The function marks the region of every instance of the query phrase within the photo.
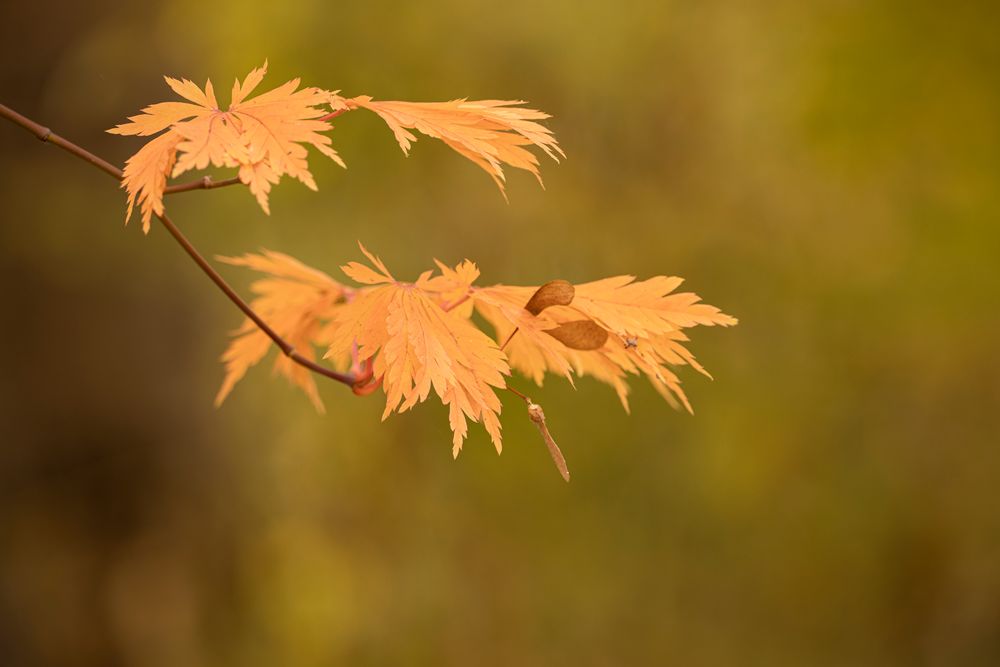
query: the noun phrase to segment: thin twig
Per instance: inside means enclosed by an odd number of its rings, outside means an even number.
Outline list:
[[[96,167],[120,181],[123,175],[119,168],[55,134],[51,130],[24,116],[0,103],[0,116],[5,118],[29,131],[42,141],[55,145]]]
[[[202,178],[185,183],[168,186],[164,191],[164,195],[174,194],[193,190],[206,189],[214,189],[234,185],[243,184],[239,177],[234,177],[218,181],[213,180],[211,176],[206,175]]]
[[[530,397],[529,397],[517,390],[513,388],[506,384],[504,388],[513,393],[520,398],[527,404],[529,405],[533,403]]]
[[[324,367],[302,356],[295,351],[294,347],[273,330],[233,289],[196,249],[166,214],[156,216],[174,239],[209,278],[262,332],[266,334],[283,353],[293,361],[311,371],[350,386],[369,383],[371,376],[357,378],[352,374],[343,374]],[[121,169],[58,135],[47,128],[0,103],[0,116],[29,131],[40,140],[57,146],[92,165],[121,182],[123,175]],[[219,187],[232,184],[233,179],[216,182],[206,178],[197,182],[175,186],[174,192]]]
[[[282,353],[300,365],[312,371],[348,385],[353,385],[356,380],[353,375],[340,373],[324,367],[298,354],[291,345],[272,329],[226,282],[222,277],[197,250],[165,213],[158,216],[162,224],[191,258],[223,293],[262,331],[281,349]]]

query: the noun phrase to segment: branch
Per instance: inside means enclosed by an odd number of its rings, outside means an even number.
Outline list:
[[[40,140],[57,146],[94,166],[120,181],[122,177],[122,171],[117,167],[85,150],[54,133],[49,129],[5,106],[0,103],[0,116],[22,127],[32,133]]]
[[[219,181],[214,181],[211,176],[207,176],[187,183],[173,185],[168,187],[164,190],[164,194],[166,195],[202,189],[214,189],[243,183],[238,176]]]
[[[272,329],[233,289],[196,249],[167,215],[156,216],[174,239],[217,287],[291,360],[313,372],[353,387],[367,384],[371,378],[370,374],[362,374],[359,378],[350,373],[343,374],[327,368],[303,357],[295,351],[293,346]],[[96,167],[119,181],[124,177],[121,169],[58,135],[49,129],[0,103],[0,116],[25,129],[42,141],[55,145]],[[165,190],[167,194],[192,190],[217,188],[240,183],[238,178],[215,182],[209,176],[193,182],[174,186]]]

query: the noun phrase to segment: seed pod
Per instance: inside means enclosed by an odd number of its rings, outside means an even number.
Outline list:
[[[556,305],[569,305],[574,298],[575,290],[572,284],[564,280],[554,280],[544,284],[536,290],[525,306],[526,310],[536,316],[548,307]]]
[[[547,446],[554,463],[564,480],[570,482],[570,474],[564,457],[559,447],[553,438],[547,427],[544,413],[540,405],[530,402],[527,406],[529,417],[539,430]]]
[[[546,330],[545,332],[571,349],[586,351],[599,349],[605,344],[609,335],[607,331],[591,320],[580,320],[564,323],[553,329]]]

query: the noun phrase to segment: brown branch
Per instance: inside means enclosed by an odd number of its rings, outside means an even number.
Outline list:
[[[156,216],[174,239],[217,287],[291,360],[311,371],[350,386],[368,383],[371,377],[356,377],[352,374],[344,374],[331,370],[303,357],[295,351],[294,347],[273,330],[233,289],[196,249],[167,215]],[[121,169],[53,132],[49,129],[0,103],[0,116],[25,129],[42,141],[55,145],[96,167],[119,181],[124,177]],[[239,182],[238,178],[216,182],[207,177],[194,182],[175,186],[167,190],[167,193],[221,187]]]
[[[55,145],[96,167],[120,181],[122,177],[122,171],[117,167],[55,134],[51,130],[24,116],[0,103],[0,115],[10,121],[29,131],[42,141]]]

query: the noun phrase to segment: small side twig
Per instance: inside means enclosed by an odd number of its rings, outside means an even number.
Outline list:
[[[345,108],[336,110],[317,119],[319,121],[325,122],[337,117],[350,110]]]
[[[173,194],[202,189],[215,189],[234,185],[243,184],[239,177],[234,177],[218,181],[213,180],[211,176],[207,176],[185,183],[168,186],[164,191],[165,195]]]

